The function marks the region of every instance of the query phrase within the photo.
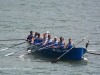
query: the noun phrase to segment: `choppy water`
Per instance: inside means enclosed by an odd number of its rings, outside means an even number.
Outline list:
[[[66,43],[69,38],[72,38],[75,43],[77,44],[81,39],[87,35],[89,37],[84,42],[79,45],[79,47],[85,47],[85,44],[89,39],[90,43],[90,44],[88,48],[90,50],[96,50],[96,52],[100,52],[100,0],[0,0],[0,40],[9,39],[22,39],[26,37],[26,35],[28,35],[30,30],[32,30],[35,32],[40,32],[41,34],[49,30],[52,36],[54,37],[55,35],[59,37],[62,36],[66,39]],[[35,55],[27,55],[27,54],[22,58],[21,59],[17,58],[16,57],[22,54],[25,54],[26,52],[26,48],[27,44],[22,44],[24,45],[20,45],[13,48],[9,48],[9,49],[2,52],[0,52],[0,75],[63,75],[90,75],[99,75],[100,73],[100,56],[98,55],[89,54],[85,54],[85,56],[88,60],[75,61],[67,60],[60,60],[56,63],[54,64],[50,63],[53,59],[51,58],[49,59],[38,55],[38,56],[34,54]],[[0,49],[2,49],[22,42],[24,41],[0,41]],[[4,55],[6,54],[18,50],[23,50],[19,52],[14,54],[14,55],[6,57]]]

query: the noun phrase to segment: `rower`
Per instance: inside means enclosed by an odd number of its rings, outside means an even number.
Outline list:
[[[70,48],[75,47],[74,41],[73,43],[71,38],[70,40],[69,38],[69,41],[67,45],[67,48]]]
[[[57,36],[55,36],[53,42],[53,48],[57,48],[58,46],[58,41]]]
[[[35,44],[37,43],[36,39],[38,38],[38,32],[35,32],[35,34],[33,38],[32,37],[32,42],[30,43]]]
[[[48,45],[51,45],[52,44],[52,40],[51,35],[48,35]]]
[[[43,42],[42,36],[41,38],[40,33],[37,34],[38,37],[36,39],[36,45],[42,45],[42,40]]]
[[[49,38],[47,39],[46,40],[43,44],[43,46],[50,46],[52,44],[52,40],[51,35],[46,36]]]
[[[46,33],[44,33],[42,39],[43,39],[43,43],[49,38],[44,37],[46,36]]]
[[[50,36],[50,33],[51,32],[47,31],[45,36],[47,39],[49,34]]]
[[[59,48],[62,50],[66,49],[66,45],[67,46],[65,42],[63,37],[60,37],[60,40],[58,44]]]
[[[33,31],[30,31],[30,35],[29,35],[26,37],[28,42],[30,42],[31,44],[32,39],[34,36]]]
[[[47,32],[43,34],[43,46],[44,44],[44,43],[48,41],[48,35],[50,35],[50,32],[48,30]]]

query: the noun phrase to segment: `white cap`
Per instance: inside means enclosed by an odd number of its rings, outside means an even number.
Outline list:
[[[50,33],[48,30],[46,33]]]
[[[57,36],[53,37],[56,38],[57,38]]]

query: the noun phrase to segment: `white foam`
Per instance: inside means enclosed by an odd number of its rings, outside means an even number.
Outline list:
[[[87,58],[83,58],[85,60],[89,60]]]

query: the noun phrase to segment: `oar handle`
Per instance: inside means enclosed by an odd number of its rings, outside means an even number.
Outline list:
[[[82,39],[84,40],[89,36],[86,36]]]
[[[85,36],[76,46],[87,38],[89,36]]]
[[[88,36],[85,36],[82,40],[82,41],[86,39]]]

